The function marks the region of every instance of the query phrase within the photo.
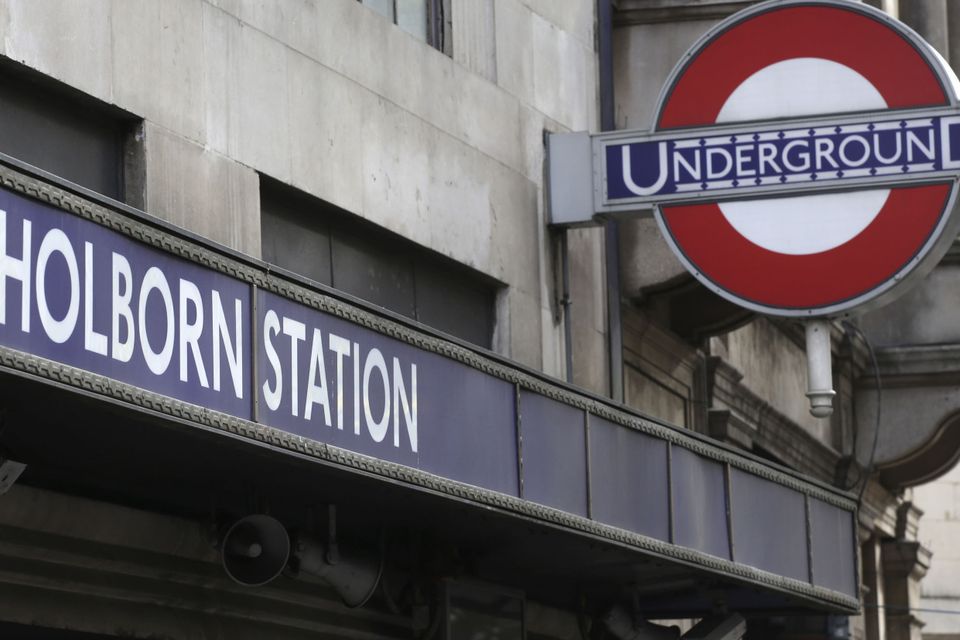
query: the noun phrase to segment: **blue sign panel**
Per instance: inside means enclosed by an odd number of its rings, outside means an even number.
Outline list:
[[[291,433],[511,495],[518,495],[517,442],[515,427],[513,386],[462,364],[262,290],[258,294],[258,387],[261,421]]]
[[[302,287],[296,300],[279,294],[297,286],[248,263],[218,254],[221,272],[161,250],[171,237],[145,223],[128,233],[114,231],[109,224],[129,227],[121,214],[100,207],[98,217],[71,213],[29,196],[41,183],[31,182],[31,191],[0,190],[0,352],[4,367],[83,386],[96,373],[99,387],[134,404],[172,413],[211,427],[270,440],[272,444],[363,469],[612,540],[688,563],[695,557],[716,572],[744,575],[739,563],[776,574],[777,587],[820,599],[822,584],[830,587],[829,600],[848,609],[857,606],[853,557],[831,562],[829,543],[852,538],[842,553],[853,554],[852,503],[834,492],[776,472],[702,442],[688,448],[691,437],[553,383],[537,375]],[[737,523],[764,515],[745,511],[722,480],[735,465],[747,493],[789,491],[800,500],[784,501],[776,517],[800,525],[793,555],[806,557],[808,539],[825,559],[815,558],[810,576],[729,543],[728,530],[742,536]],[[804,521],[805,496],[823,503],[809,525]],[[64,377],[56,362],[76,369]],[[208,250],[177,240],[191,252]]]
[[[150,247],[94,223],[8,191],[0,190],[0,344],[123,381],[147,390],[245,418],[252,417],[250,374],[251,335],[250,287],[237,280]]]
[[[930,177],[960,167],[960,118],[954,116],[892,117],[888,115],[871,119],[803,122],[797,121],[724,130],[718,127],[702,131],[686,131],[624,140],[611,136],[603,147],[607,204],[613,205],[620,201],[655,202],[698,198],[702,194],[716,195],[720,190],[729,196],[776,192],[786,189],[825,187],[835,188],[847,184],[887,184]]]

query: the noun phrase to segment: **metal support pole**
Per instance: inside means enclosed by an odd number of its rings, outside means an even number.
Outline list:
[[[810,411],[813,416],[820,418],[829,417],[833,412],[833,398],[836,394],[832,384],[832,372],[830,331],[831,327],[830,322],[826,320],[811,320],[806,323],[806,344],[808,371],[808,390],[806,394],[810,401]]]
[[[607,305],[608,361],[610,382],[610,397],[617,402],[624,402],[623,349],[620,270],[619,223],[614,220],[606,221],[604,229],[605,239],[605,258]],[[615,129],[615,113],[613,71],[613,0],[597,0],[600,107],[601,131],[611,131]]]

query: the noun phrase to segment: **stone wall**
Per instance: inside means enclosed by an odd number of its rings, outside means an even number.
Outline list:
[[[142,118],[146,167],[145,210],[250,255],[260,255],[258,173],[287,183],[480,271],[505,285],[497,313],[496,350],[530,366],[560,375],[564,361],[561,319],[557,309],[555,240],[546,232],[543,197],[544,131],[596,130],[597,106],[594,2],[587,0],[559,3],[542,0],[484,0],[453,7],[452,58],[419,41],[355,0],[275,0],[64,0],[57,3],[11,0],[0,3],[0,53]],[[578,232],[574,239],[575,347],[580,362],[605,362],[605,304],[592,293],[603,279],[601,230]],[[597,391],[606,390],[605,364],[579,376],[578,382]]]
[[[933,557],[930,569],[921,585],[920,607],[930,611],[920,611],[917,615],[925,624],[922,631],[925,640],[950,640],[960,637],[960,540],[960,466],[956,466],[946,475],[928,484],[915,488],[913,500],[923,512],[919,536],[924,545],[932,551]]]

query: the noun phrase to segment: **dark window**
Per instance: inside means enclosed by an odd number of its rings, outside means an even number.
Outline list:
[[[451,54],[448,35],[450,31],[449,15],[450,11],[450,0],[358,0],[415,37],[428,43],[435,48],[449,55]]]
[[[124,196],[124,147],[137,122],[132,117],[39,74],[11,64],[2,64],[0,68],[0,152],[107,196],[136,205],[142,204]]]
[[[261,202],[262,252],[264,260],[392,311],[414,319],[441,331],[487,348],[491,347],[497,283],[489,278],[329,204],[267,178],[261,178]]]

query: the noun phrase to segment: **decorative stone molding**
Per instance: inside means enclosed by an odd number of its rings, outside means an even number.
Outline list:
[[[883,483],[892,488],[911,486],[928,481],[946,472],[960,459],[960,345],[953,344],[892,347],[878,350],[877,358],[880,369],[882,410],[878,433],[879,443],[873,464],[881,471]],[[872,372],[865,370],[856,383],[857,428],[861,434],[858,458],[864,465],[869,459],[876,419],[876,390]]]
[[[720,20],[754,3],[754,1],[734,0],[617,0],[614,18],[615,26],[629,26],[633,25],[696,20]]]
[[[812,481],[791,470],[780,468],[693,433],[648,419],[606,399],[576,389],[539,373],[458,341],[448,340],[391,314],[384,313],[284,271],[278,271],[261,262],[217,247],[195,236],[171,228],[129,208],[28,175],[23,168],[0,165],[0,186],[55,206],[145,244],[424,350],[455,360],[515,385],[645,434],[850,512],[856,510],[852,498],[825,484]],[[858,599],[796,579],[785,577],[518,498],[449,479],[417,469],[367,456],[194,404],[158,394],[107,377],[7,347],[0,347],[0,366],[8,372],[48,384],[61,385],[104,401],[118,402],[148,414],[232,434],[326,464],[371,474],[412,487],[525,517],[656,556],[696,566],[718,574],[851,610],[858,607]]]
[[[708,386],[710,397],[712,435],[746,447],[758,446],[772,454],[790,467],[828,482],[833,481],[840,454],[810,434],[767,403],[741,382],[743,375],[721,358],[715,356],[708,359]]]
[[[895,540],[882,541],[882,560],[884,577],[885,613],[888,640],[921,640],[921,629],[924,623],[910,612],[919,606],[919,583],[929,568],[932,554],[917,541]]]

